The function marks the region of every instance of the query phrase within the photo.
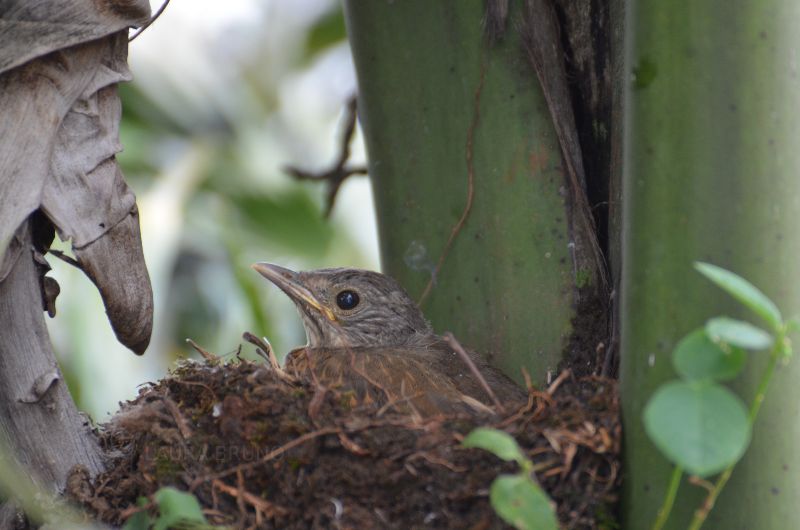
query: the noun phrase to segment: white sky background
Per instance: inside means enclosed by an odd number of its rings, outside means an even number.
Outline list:
[[[258,179],[264,179],[268,189],[280,190],[292,182],[280,169],[289,163],[311,170],[327,167],[335,158],[344,102],[357,90],[349,47],[345,44],[328,48],[312,60],[303,70],[297,70],[296,59],[306,35],[306,28],[331,8],[332,0],[172,0],[161,17],[130,45],[129,60],[135,79],[152,97],[169,96],[175,101],[174,86],[183,87],[179,99],[187,103],[186,109],[175,109],[179,113],[211,105],[235,124],[245,123],[236,135],[243,139],[239,148]],[[137,385],[162,378],[169,364],[160,349],[165,344],[163,294],[167,288],[183,229],[182,206],[197,179],[197,169],[204,162],[202,148],[179,146],[167,151],[164,174],[154,176],[155,184],[146,190],[134,189],[138,198],[145,255],[153,284],[156,308],[154,339],[144,357],[137,357],[117,343],[105,317],[100,297],[93,285],[77,271],[55,262],[53,275],[62,286],[57,319],[48,321],[56,353],[76,366],[81,387],[80,405],[99,422],[117,410],[117,402],[134,397]],[[378,251],[371,192],[368,179],[355,177],[342,186],[330,222],[344,228],[362,251],[357,263],[337,262],[322,265],[378,268]],[[241,62],[250,59],[258,53],[260,74],[276,85],[277,109],[265,123],[247,123],[246,117],[236,115],[244,106],[230,105],[230,98],[258,98],[239,77]],[[223,342],[236,346],[246,325],[239,325],[241,309],[231,308]],[[352,164],[365,163],[363,143],[358,135],[352,145]],[[296,329],[296,316],[288,300],[281,303],[279,312],[291,312],[285,325]],[[288,266],[303,268],[304,264],[286,256]],[[266,255],[257,259],[276,261],[275,257]],[[161,5],[150,0],[154,12]],[[270,288],[265,282],[263,291],[266,296]]]

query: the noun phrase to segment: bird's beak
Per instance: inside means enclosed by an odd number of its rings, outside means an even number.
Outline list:
[[[300,281],[297,273],[289,269],[273,264],[264,262],[260,262],[250,266],[278,287],[292,299],[296,303],[311,307],[318,311],[332,322],[336,322],[336,316],[331,310],[320,303],[314,296]]]

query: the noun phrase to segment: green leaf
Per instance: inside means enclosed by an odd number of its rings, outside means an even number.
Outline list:
[[[733,346],[735,346],[749,350],[762,350],[771,347],[774,341],[773,337],[768,333],[761,329],[747,322],[733,319],[726,317],[718,317],[710,320],[706,323],[705,330],[710,339],[717,342],[721,341]]]
[[[225,227],[225,236],[234,239],[239,238],[241,242],[252,247],[277,245],[288,252],[314,257],[321,257],[327,251],[334,236],[334,229],[327,220],[322,217],[319,206],[314,202],[309,194],[299,189],[280,194],[258,194],[254,193],[230,195],[228,199],[232,208],[230,222]]]
[[[169,528],[182,527],[190,527],[208,524],[197,499],[192,495],[170,487],[163,487],[154,494],[154,499],[158,505],[159,509],[159,516],[153,527],[154,530],[165,530]]]
[[[714,474],[735,463],[745,452],[750,440],[750,426],[746,409],[741,400],[727,388],[710,382],[694,382],[674,381],[661,386],[649,401],[644,411],[644,422],[646,431],[653,442],[669,460],[685,469],[689,473],[704,477]]]
[[[305,50],[307,57],[313,56],[332,45],[345,41],[347,37],[343,12],[341,7],[337,7],[317,21],[311,28],[306,37]]]
[[[710,339],[703,328],[698,328],[680,341],[673,352],[673,364],[676,370],[682,377],[693,380],[708,379],[719,381],[732,379],[740,373],[746,360],[746,354],[742,349],[726,344],[716,343]]]
[[[800,319],[796,315],[787,320],[786,325],[786,332],[787,334],[796,332],[800,331]]]
[[[475,429],[463,440],[462,445],[468,448],[480,448],[491,452],[500,458],[507,461],[516,461],[523,466],[526,459],[514,438],[505,432],[490,428],[480,427]]]
[[[699,272],[757,314],[767,322],[773,330],[777,331],[781,327],[782,318],[781,314],[775,303],[748,281],[736,274],[720,267],[708,263],[696,262],[695,267]]]
[[[558,530],[558,523],[550,500],[538,485],[530,479],[522,475],[501,475],[492,484],[490,488],[490,500],[491,504],[500,517],[509,524],[520,530]]]

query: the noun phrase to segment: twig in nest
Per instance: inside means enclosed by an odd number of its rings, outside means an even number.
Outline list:
[[[289,512],[283,507],[271,503],[258,496],[251,493],[243,489],[240,484],[239,488],[232,487],[220,480],[216,479],[211,482],[213,487],[237,499],[237,505],[241,502],[245,502],[255,508],[257,520],[260,519],[259,512],[266,514],[269,518],[278,515],[284,515]]]
[[[216,364],[220,359],[214,354],[206,350],[200,346],[194,341],[190,338],[186,338],[186,342],[202,356],[207,362]]]
[[[548,470],[540,474],[541,477],[546,479],[555,476],[559,475],[563,475],[565,470],[564,470],[563,466],[559,466]]]
[[[328,183],[325,217],[329,217],[337,194],[344,181],[352,175],[366,175],[368,171],[366,167],[346,167],[350,156],[350,143],[354,134],[357,117],[356,97],[352,96],[347,104],[347,120],[340,139],[339,155],[334,166],[327,170],[319,173],[314,173],[290,166],[285,167],[285,171],[296,179],[301,180],[324,181]]]
[[[357,444],[356,442],[351,439],[343,432],[339,432],[338,435],[340,442],[345,449],[351,453],[361,456],[364,456],[370,454],[370,452]]]
[[[162,396],[161,400],[170,414],[183,439],[185,440],[191,438],[193,433],[188,423],[180,411],[176,403],[168,397]]]
[[[503,428],[529,415],[532,418],[539,418],[541,414],[553,401],[549,395],[536,391],[529,387],[528,398],[527,403],[523,406],[514,414],[502,421],[497,428]],[[534,404],[536,404],[536,409],[532,414],[531,412],[534,408]]]
[[[467,366],[491,399],[498,412],[502,414],[506,411],[479,370],[467,353],[451,332],[445,332],[444,337],[445,341],[453,348]]]
[[[171,0],[165,0],[161,6],[156,12],[150,19],[147,23],[146,23],[139,29],[130,37],[128,42],[132,42],[136,38],[143,32],[153,23],[159,18],[166,8],[170,1]]]
[[[538,475],[559,464],[560,460],[556,458],[549,458],[541,462],[535,463],[532,469],[533,472]],[[541,454],[545,454],[550,452],[550,449],[544,449]]]
[[[542,436],[544,437],[555,452],[560,454],[562,450],[561,438],[556,430],[552,429],[544,429],[542,432]]]
[[[244,481],[244,474],[239,470],[236,475],[237,477],[237,486],[238,490],[236,493],[237,505],[240,511],[242,524],[246,519],[246,515],[245,501],[244,496],[248,493],[245,488]],[[260,520],[259,514],[260,510],[256,507],[256,518]]]
[[[148,500],[147,504],[141,506],[137,505],[129,507],[119,512],[119,516],[121,520],[125,521],[129,518],[138,513],[146,511],[152,508],[154,504],[152,501]]]
[[[214,401],[220,401],[213,389],[207,385],[203,383],[194,381],[190,381],[178,379],[173,379],[171,382],[176,384],[194,386],[198,386],[206,390],[211,394]]]
[[[570,444],[566,446],[564,452],[564,456],[563,469],[561,477],[562,479],[566,478],[569,473],[572,469],[572,465],[578,449],[578,446],[574,444]]]
[[[568,369],[566,369],[550,384],[547,390],[548,395],[552,396],[565,379],[571,375],[571,371]]]
[[[243,339],[256,347],[256,353],[270,363],[272,368],[277,371],[282,371],[282,369],[269,342],[256,336],[252,333],[245,331],[242,336]]]
[[[296,438],[268,453],[258,460],[244,463],[224,471],[197,478],[192,485],[191,490],[193,490],[200,484],[209,480],[220,479],[238,472],[252,469],[267,462],[272,460],[295,447],[299,446],[308,441],[323,436],[341,432],[341,428],[336,428],[328,427],[307,433]]]
[[[541,398],[537,404],[537,410],[532,417],[537,417],[545,407],[542,401],[551,402],[550,397],[545,395],[543,396],[540,392],[536,391],[532,383],[530,375],[523,366],[521,369],[525,383],[526,388],[528,392],[527,403],[518,409],[516,413],[508,417],[499,424],[497,428],[503,428],[523,418],[532,410],[537,397]]]
[[[457,473],[463,473],[469,470],[467,467],[459,466],[445,459],[434,456],[434,455],[424,451],[418,451],[406,457],[406,462],[410,462],[418,459],[422,459],[432,464],[439,465]]]
[[[527,369],[523,366],[521,369],[525,384],[525,387],[529,394],[534,390],[534,386],[532,382],[531,377]]]

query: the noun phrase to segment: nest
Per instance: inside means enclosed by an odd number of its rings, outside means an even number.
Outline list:
[[[351,393],[324,388],[313,382],[293,379],[268,365],[239,361],[224,365],[190,362],[179,366],[168,378],[146,387],[101,429],[101,442],[111,458],[107,471],[92,481],[76,471],[67,493],[92,515],[109,524],[120,525],[142,507],[136,503],[140,497],[150,498],[161,486],[173,486],[195,494],[210,522],[244,528],[434,528],[483,529],[507,527],[490,506],[487,489],[498,474],[516,471],[516,466],[479,449],[464,449],[459,442],[478,425],[500,428],[513,435],[536,466],[538,480],[557,505],[559,518],[564,528],[607,528],[612,525],[620,477],[620,430],[616,381],[595,377],[576,379],[566,371],[544,391],[530,389],[527,404],[502,416],[451,415],[425,419],[387,407],[354,404]]]

